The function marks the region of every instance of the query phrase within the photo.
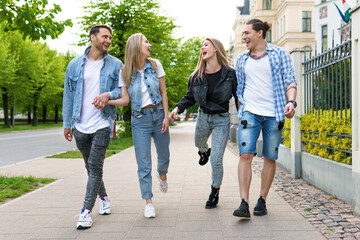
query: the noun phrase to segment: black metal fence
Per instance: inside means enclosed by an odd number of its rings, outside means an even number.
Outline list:
[[[351,40],[349,39],[325,52],[312,57],[311,53],[305,57],[303,65],[304,69],[304,112],[315,114],[320,119],[324,115],[336,122],[351,128],[351,68]],[[309,144],[318,148],[324,148],[330,153],[339,152],[343,154],[344,158],[349,159],[351,165],[351,146],[346,149],[327,146],[315,142],[311,141],[303,141],[304,145]],[[329,138],[334,137],[347,139],[351,145],[351,134],[338,133],[340,131],[326,132]],[[317,138],[321,131],[306,131],[307,135],[311,134],[312,138]]]

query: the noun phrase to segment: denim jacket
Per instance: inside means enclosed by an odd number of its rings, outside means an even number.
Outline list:
[[[159,80],[156,72],[152,66],[150,62],[146,61],[145,63],[144,72],[144,81],[148,88],[147,89],[149,93],[151,101],[152,101],[153,105],[156,105],[162,101],[162,98],[160,93],[160,89]],[[136,76],[132,76],[131,79],[131,83],[129,87],[128,88],[128,92],[131,100],[132,108],[135,111],[141,111],[141,76],[139,72],[136,72]]]
[[[221,78],[218,84],[215,88],[211,98],[207,99],[207,95],[208,85],[206,75],[203,76],[203,82],[199,78],[194,82],[192,77],[190,76],[188,84],[188,91],[186,95],[182,98],[180,102],[176,104],[180,111],[179,113],[181,113],[186,109],[194,105],[196,102],[199,103],[200,107],[205,113],[210,114],[223,113],[229,111],[229,101],[234,95],[236,107],[237,105],[237,97],[236,93],[237,85],[237,81],[234,69],[225,66],[221,68]]]
[[[88,47],[83,55],[75,58],[68,64],[66,71],[64,86],[62,115],[63,119],[63,128],[71,128],[74,126],[75,122],[80,120],[81,107],[82,103],[83,86],[84,68],[85,60],[89,52],[91,47]],[[121,97],[121,89],[118,87],[119,69],[124,65],[120,60],[106,53],[105,52],[104,60],[104,64],[100,72],[100,90],[99,94],[106,92],[110,92],[110,99],[116,99]],[[110,128],[113,128],[113,121],[116,117],[116,106],[106,105],[101,114],[103,118],[109,120]]]

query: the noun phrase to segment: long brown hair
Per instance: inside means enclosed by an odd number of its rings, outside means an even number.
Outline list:
[[[214,47],[216,51],[216,54],[217,60],[222,67],[224,66],[229,67],[229,60],[226,54],[226,53],[225,49],[222,43],[218,40],[214,38],[204,38],[203,42],[207,40],[211,42],[211,43]],[[196,67],[193,73],[191,74],[192,80],[194,83],[199,78],[202,82],[203,80],[203,75],[205,74],[206,66],[206,62],[204,59],[203,61],[202,52],[200,49],[200,53],[198,62]]]
[[[127,87],[131,85],[131,79],[132,75],[136,74],[137,69],[136,68],[136,63],[140,62],[141,54],[141,46],[143,37],[146,37],[141,33],[137,33],[130,36],[127,41],[125,51],[124,67],[122,69],[122,73],[121,78],[122,76],[123,81]],[[154,59],[151,58],[147,58],[147,61],[150,62],[152,66],[157,73],[158,70],[157,65]]]

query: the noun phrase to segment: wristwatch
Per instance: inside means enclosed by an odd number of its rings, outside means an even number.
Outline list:
[[[297,106],[297,105],[296,101],[292,100],[289,100],[288,103],[292,103],[294,106],[295,109]]]

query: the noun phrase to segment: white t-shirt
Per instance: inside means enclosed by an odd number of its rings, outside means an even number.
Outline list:
[[[89,134],[94,133],[98,130],[105,127],[109,127],[109,121],[101,117],[101,110],[96,108],[92,103],[95,97],[100,94],[100,72],[102,67],[104,63],[104,59],[99,60],[95,61],[91,61],[90,59],[86,58],[84,68],[83,91],[82,99],[82,103],[80,117],[80,121],[75,123],[75,128],[83,133]]]
[[[245,67],[245,84],[244,95],[245,106],[244,111],[248,111],[254,114],[264,116],[275,117],[275,102],[273,86],[271,69],[268,55],[261,58],[256,60],[250,57],[247,59]]]
[[[141,76],[141,108],[142,108],[148,105],[152,104],[148,90],[144,80],[144,69],[143,69],[140,71],[139,72]],[[157,69],[157,74],[158,78],[165,76],[165,73],[162,64],[157,60],[155,60],[158,70]],[[125,86],[121,73],[122,71],[120,68],[119,77],[119,87],[121,87]]]

